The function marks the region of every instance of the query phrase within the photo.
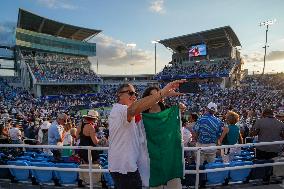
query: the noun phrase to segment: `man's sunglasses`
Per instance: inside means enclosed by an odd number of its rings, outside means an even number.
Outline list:
[[[137,93],[133,91],[128,90],[126,91],[122,91],[118,93],[129,93],[127,94],[131,96],[136,95],[134,96],[138,97],[138,93]]]

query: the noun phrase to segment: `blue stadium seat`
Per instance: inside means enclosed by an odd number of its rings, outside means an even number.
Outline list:
[[[251,168],[247,168],[249,169],[232,170],[231,169],[229,173],[230,177],[230,181],[236,182],[241,181],[246,181],[249,176],[250,172],[251,172]],[[234,162],[230,162],[230,167],[239,166],[249,165],[253,165],[253,162],[249,161],[232,161]]]
[[[35,178],[37,182],[42,183],[50,183],[52,181],[53,177],[53,171],[51,170],[32,170],[32,174]],[[54,164],[50,162],[31,162],[32,167],[33,166],[42,167],[54,167]]]
[[[103,165],[108,164],[108,160],[106,159],[100,158],[99,161],[100,165],[105,166]]]
[[[253,155],[254,155],[254,152],[250,151],[246,151],[242,150],[241,153],[242,156]]]
[[[101,161],[107,161],[108,159],[108,158],[104,156],[100,156],[99,159]]]
[[[47,158],[42,157],[38,157],[30,160],[32,162],[46,162],[50,160]]]
[[[108,156],[108,154],[105,154],[103,153],[104,154],[99,154],[99,157],[104,157],[106,160]]]
[[[77,182],[78,178],[78,172],[62,171],[55,171],[55,175],[58,180],[59,178],[59,183],[62,184],[75,184]],[[56,163],[55,167],[66,168],[78,168],[78,165],[73,163]]]
[[[227,179],[229,175],[229,171],[220,171],[216,172],[213,172],[207,173],[207,184],[211,185],[211,184],[215,185],[216,184],[221,184],[225,183],[225,179]],[[225,163],[209,163],[205,165],[205,169],[212,169],[219,168],[223,168],[229,165]]]
[[[233,157],[233,161],[245,161],[246,159],[246,157],[238,155]]]
[[[253,155],[246,155],[248,156],[244,156],[246,162],[247,161],[251,161],[255,159],[255,156]]]
[[[215,160],[215,162],[219,162],[222,163],[223,161],[222,157],[216,157]]]
[[[28,181],[28,180],[30,176],[30,170],[24,169],[16,169],[13,168],[9,169],[12,175],[13,176],[14,176],[17,181]],[[24,166],[28,166],[30,165],[29,162],[25,161],[18,160],[16,161],[8,161],[7,164],[9,165]]]
[[[53,156],[46,153],[39,153],[34,155],[36,156],[34,157],[39,158],[48,158]]]
[[[34,158],[35,157],[37,153],[33,152],[25,152],[24,151],[23,156],[29,156]]]
[[[110,174],[111,173],[104,173],[102,174],[102,178],[106,183],[107,187],[110,188],[114,186],[114,182]],[[102,168],[104,169],[108,169],[108,165],[107,165]]]
[[[20,156],[15,158],[17,160],[23,160],[30,161],[34,158],[30,156]]]

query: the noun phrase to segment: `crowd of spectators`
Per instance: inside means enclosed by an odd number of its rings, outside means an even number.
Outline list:
[[[95,93],[94,89],[89,85],[48,85],[46,86],[42,86],[42,93],[44,96],[55,95],[63,95],[84,94],[91,94]]]
[[[224,116],[228,110],[233,110],[242,116],[252,120],[260,119],[263,108],[270,106],[275,110],[277,114],[283,114],[284,108],[284,95],[283,91],[284,85],[283,78],[283,74],[279,74],[275,75],[253,76],[246,77],[242,82],[242,86],[237,88],[229,89],[222,89],[218,87],[202,89],[199,93],[191,94],[187,94],[177,98],[169,98],[165,100],[169,104],[180,102],[184,103],[187,107],[187,111],[189,114],[194,112],[201,116],[205,110],[204,108],[209,102],[214,101],[218,106],[218,113],[220,117]],[[68,95],[57,93],[56,97],[48,96],[44,96],[40,98],[34,98],[32,94],[20,88],[9,86],[6,80],[1,79],[0,85],[1,101],[0,106],[3,120],[8,117],[25,127],[39,127],[40,123],[46,120],[50,120],[54,119],[58,112],[66,112],[74,118],[73,122],[76,123],[80,117],[75,111],[80,108],[82,109],[106,107],[110,107],[116,100],[115,92],[118,85],[100,85],[100,92],[94,92],[88,96],[85,92],[78,94],[72,94],[72,89]],[[140,86],[136,86],[138,93],[142,94],[147,85],[142,85]],[[29,139],[31,134],[26,134]],[[56,94],[56,90],[54,90],[54,94]]]
[[[179,76],[184,75],[197,74],[201,75],[202,74],[228,74],[232,69],[237,62],[236,60],[232,60],[227,58],[222,60],[210,61],[204,60],[196,62],[182,63],[175,63],[171,65],[166,65],[163,70],[159,73],[157,75],[158,79],[160,77],[179,78]]]
[[[100,77],[91,69],[91,64],[87,57],[81,57],[77,56],[65,55],[46,53],[38,53],[34,54],[30,52],[22,52],[22,57],[28,64],[32,70],[33,73],[38,81],[59,82],[99,82],[101,81]]]
[[[73,136],[76,129],[82,122],[82,114],[77,110],[86,109],[102,108],[98,110],[100,118],[97,123],[99,128],[98,133],[99,138],[108,136],[107,123],[107,115],[104,111],[104,107],[110,107],[113,103],[117,101],[116,94],[117,85],[100,85],[100,91],[89,95],[85,93],[69,95],[59,94],[55,97],[49,96],[44,96],[40,98],[36,98],[26,90],[10,86],[7,81],[1,78],[0,81],[0,131],[1,129],[0,138],[2,143],[5,139],[9,138],[12,143],[23,143],[25,139],[32,139],[41,144],[46,144],[45,129],[48,129],[51,123],[58,119],[58,113],[65,113],[67,116],[68,126],[63,133],[68,133],[65,143],[63,138],[62,143],[68,145],[78,145]],[[200,117],[208,112],[208,103],[213,102],[216,104],[215,115],[224,123],[232,123],[234,129],[238,126],[244,138],[250,136],[250,130],[256,121],[262,118],[264,109],[268,107],[274,111],[271,116],[275,115],[276,118],[283,121],[284,113],[284,74],[246,76],[239,87],[228,89],[221,89],[220,87],[206,88],[195,94],[188,94],[178,97],[165,99],[166,104],[171,105],[171,104],[182,103],[186,105],[186,110],[183,116],[183,125],[193,132],[195,123],[199,121],[196,117]],[[194,139],[193,135],[187,135],[191,138],[187,140],[188,146],[194,146],[198,138]],[[137,92],[141,94],[149,85],[140,85],[135,87]],[[235,115],[237,121],[229,121],[233,118],[228,119],[228,111],[233,112],[231,117]],[[69,151],[69,155],[74,154]],[[190,156],[194,157],[194,153]]]

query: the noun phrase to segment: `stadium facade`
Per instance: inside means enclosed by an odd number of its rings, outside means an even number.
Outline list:
[[[101,32],[101,30],[90,29],[71,25],[55,21],[35,14],[19,8],[17,27],[16,30],[16,58],[17,66],[16,70],[18,70],[24,87],[32,91],[35,96],[49,95],[49,91],[55,88],[60,88],[64,91],[64,86],[72,87],[91,88],[96,91],[102,81],[91,69],[91,64],[87,56],[96,56],[96,43],[89,43],[86,41]],[[71,74],[76,70],[74,74],[79,74],[80,71],[84,76],[75,76]],[[72,68],[72,72],[68,72],[68,68]]]

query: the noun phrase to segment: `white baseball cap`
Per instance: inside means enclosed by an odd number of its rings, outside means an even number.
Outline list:
[[[97,111],[93,110],[89,110],[87,114],[88,115],[84,115],[81,117],[86,118],[90,118],[94,119],[99,117],[99,113]]]
[[[210,102],[207,106],[207,108],[213,111],[217,112],[217,104],[216,104],[212,102]]]

